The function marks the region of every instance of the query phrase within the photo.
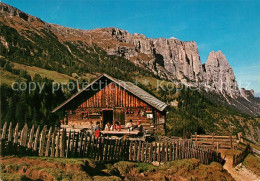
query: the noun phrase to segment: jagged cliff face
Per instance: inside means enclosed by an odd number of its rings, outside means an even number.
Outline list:
[[[177,80],[186,83],[190,82],[197,83],[203,80],[203,74],[202,65],[199,57],[198,50],[197,46],[195,42],[183,42],[177,39],[169,39],[161,38],[155,39],[147,38],[143,35],[137,34],[132,35],[126,31],[115,28],[106,29],[111,36],[115,37],[117,41],[126,43],[123,46],[119,45],[116,47],[106,47],[106,50],[109,54],[122,56],[130,60],[134,61],[138,64],[148,68],[158,75],[164,77],[166,77],[171,80]]]
[[[121,56],[133,61],[139,65],[149,69],[159,76],[167,78],[171,80],[176,80],[190,86],[200,86],[208,90],[218,91],[219,93],[226,94],[234,98],[240,96],[241,96],[235,77],[234,72],[221,51],[215,52],[210,52],[208,59],[205,65],[202,65],[196,43],[192,41],[190,42],[184,42],[177,39],[167,39],[161,38],[155,39],[147,38],[143,35],[137,34],[132,35],[126,31],[115,28],[110,28],[101,30],[104,32],[103,37],[110,36],[115,39],[113,46],[102,46],[109,54]],[[101,42],[105,40],[102,36],[98,37],[101,38],[97,43]],[[120,42],[125,44],[116,43]]]
[[[215,52],[213,51],[209,53],[209,55],[207,61],[205,65],[205,71],[206,69],[205,75],[207,83],[207,85],[223,94],[224,93],[228,94],[229,95],[233,98],[235,98],[241,95],[241,94],[238,87],[233,70],[227,61],[225,56],[223,55],[221,51]]]
[[[239,90],[232,67],[230,66],[222,52],[211,52],[205,65],[202,65],[196,43],[192,41],[185,42],[174,38],[167,39],[163,38],[153,39],[140,34],[131,34],[127,31],[116,28],[103,28],[91,30],[82,30],[64,27],[44,22],[38,18],[34,17],[6,4],[0,3],[0,25],[4,25],[15,29],[24,40],[33,44],[36,35],[42,37],[48,41],[55,41],[55,45],[61,53],[66,51],[66,57],[70,56],[74,63],[84,66],[85,63],[79,55],[91,51],[96,54],[95,45],[105,51],[110,55],[114,55],[123,57],[141,67],[146,69],[163,78],[166,78],[175,82],[180,82],[190,86],[199,87],[208,91],[212,91],[222,95],[228,103],[235,106],[239,105],[242,110],[254,115],[259,111],[259,101],[254,101],[251,95],[249,99],[245,92]],[[0,35],[0,43],[8,50],[11,46],[15,46],[19,49],[25,49],[26,44],[21,45],[8,41],[7,37]],[[26,51],[32,56],[38,53],[30,46]],[[51,53],[46,50],[41,50],[44,57]],[[68,65],[62,65],[65,70]]]
[[[83,40],[90,45],[96,44],[104,50],[110,55],[115,55],[123,57],[133,62],[137,65],[147,69],[151,71],[158,76],[190,85],[198,85],[198,83],[204,80],[204,75],[196,43],[192,41],[188,42],[184,42],[177,39],[169,39],[161,38],[155,39],[147,38],[143,35],[139,34],[131,34],[127,31],[116,28],[105,28],[90,30],[78,30],[66,28],[55,25],[51,25],[52,32],[53,32],[59,37],[61,41],[68,40],[76,41],[77,40]]]

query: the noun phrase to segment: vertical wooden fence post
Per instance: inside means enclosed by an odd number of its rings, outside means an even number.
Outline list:
[[[149,143],[150,148],[149,152],[150,150],[149,157],[149,161],[147,162],[152,163],[153,153],[153,144],[151,143]]]
[[[83,144],[84,133],[80,133],[80,134],[79,138],[80,136],[79,143],[79,148],[78,157],[82,157],[82,145],[83,147],[82,143]]]
[[[70,151],[71,139],[71,129],[69,132],[67,143],[66,153],[66,157],[67,159],[70,155]],[[86,138],[87,140],[87,137]]]
[[[160,152],[161,154],[161,162],[165,162],[165,143],[163,141],[162,146],[162,151]]]
[[[113,148],[110,150],[112,151],[111,156],[111,160],[114,160],[115,150],[116,145],[117,141],[118,140],[113,140]]]
[[[35,137],[33,151],[34,149],[35,153],[37,152],[39,139],[40,127],[41,126],[38,126]]]
[[[77,157],[78,146],[79,136],[79,132],[74,132],[75,136],[75,141],[74,139],[75,143],[73,149],[73,156],[76,157]]]
[[[74,157],[75,152],[73,151],[75,151],[74,148],[75,147],[74,144],[75,140],[75,136],[76,132],[74,131],[73,130],[72,136],[70,150],[70,155]]]
[[[9,153],[7,154],[12,154],[14,150],[12,147],[13,143],[12,145],[13,131],[12,126],[12,122],[10,122],[8,130],[7,141],[8,141],[7,144],[7,148],[4,149],[4,147],[2,148],[4,152]],[[3,146],[5,146],[5,141],[3,138],[4,143],[3,141]]]
[[[87,156],[86,155],[87,147],[87,141],[88,137],[87,132],[84,137],[83,150],[83,157]]]
[[[43,129],[44,130],[42,130],[40,138],[39,151],[39,156],[43,156],[44,151],[44,147],[46,138],[46,131],[47,127],[45,125]]]
[[[121,142],[122,147],[121,147],[119,160],[124,160],[125,156],[125,145],[126,147],[125,143],[126,145],[126,140],[122,140],[122,144]]]
[[[4,143],[5,145],[4,140],[5,139],[0,138],[0,155],[2,156],[5,154],[4,149],[4,145],[5,147]]]
[[[165,150],[166,148],[165,153],[165,161],[166,163],[169,159],[168,155],[169,151],[168,148],[169,150],[169,145],[167,141],[166,143],[166,145]]]
[[[212,133],[212,149],[213,151],[215,147],[214,142],[214,133]]]
[[[132,153],[133,141],[131,139],[130,141],[129,154],[129,161],[132,161]]]
[[[89,139],[87,151],[87,157],[89,157],[91,153],[91,148],[92,136],[90,136]]]
[[[197,132],[195,132],[195,143],[197,146]]]
[[[12,123],[11,121],[9,126],[8,133],[8,142],[11,142],[13,137],[13,131],[12,127]]]
[[[55,155],[55,139],[57,130],[55,127],[53,134],[52,135],[51,148],[51,155],[49,156],[54,157]]]
[[[26,123],[25,124],[21,132],[20,139],[20,143],[19,150],[20,154],[24,155],[26,152],[27,139],[28,133],[27,135],[28,131],[28,127]]]
[[[25,148],[26,147],[28,132],[28,128],[27,123],[25,123],[24,128],[22,130],[20,138],[20,145]]]
[[[146,141],[146,143],[143,142],[143,145],[145,145],[145,162],[149,162],[149,156],[148,158],[149,154],[149,145]]]
[[[176,158],[176,145],[175,147],[176,143],[175,141],[173,144],[173,151],[172,156],[172,160],[175,160]]]
[[[179,141],[177,141],[176,144],[176,159],[179,159]]]
[[[7,124],[7,122],[5,122],[5,123],[2,130],[2,134],[1,138],[4,139],[6,138]]]
[[[121,154],[120,155],[122,146],[122,140],[120,139],[118,144],[117,155],[118,153],[117,158],[117,160],[120,160]]]
[[[153,151],[154,149],[153,153],[154,151],[153,156],[153,161],[156,161],[157,157],[156,153],[157,155],[157,143],[155,143],[154,146]]]
[[[140,140],[138,144],[137,155],[137,161],[140,162],[140,158],[141,150],[141,142]]]
[[[109,151],[108,153],[109,146],[108,148],[109,144],[109,138],[107,138],[106,140],[105,138],[105,143],[103,144],[105,144],[104,148],[105,146],[105,151],[104,160],[107,161],[108,157],[108,155]]]
[[[141,162],[143,162],[145,157],[146,157],[144,151],[145,147],[144,149],[144,143],[141,143],[141,153],[140,151],[141,155],[141,160],[140,158]],[[145,158],[145,160],[146,160],[146,159]]]
[[[157,161],[160,162],[161,160],[160,161],[161,156],[160,158],[161,150],[160,143],[158,143],[157,157]]]
[[[52,127],[50,127],[48,134],[47,142],[46,145],[45,156],[49,156],[49,151],[51,139],[52,131]]]
[[[32,148],[33,141],[34,135],[34,125],[32,125],[32,127],[30,131],[29,139],[28,144],[27,146],[30,151]]]
[[[100,159],[99,160],[104,160],[104,149],[105,149],[105,145],[104,145],[104,137],[103,136],[101,137],[101,144],[100,144]],[[118,159],[120,159],[120,156],[119,157]],[[120,155],[120,154],[119,154]]]
[[[66,129],[63,129],[62,131],[60,143],[60,157],[64,157],[65,155],[65,150],[66,138],[65,140],[66,134]]]
[[[17,123],[15,128],[14,137],[14,144],[17,144],[18,142],[18,137],[19,131],[18,133],[19,129],[19,123]]]
[[[59,148],[60,134],[60,129],[59,129],[56,136],[55,143],[55,157],[59,157]]]
[[[11,121],[9,126],[8,133],[8,142],[7,149],[7,153],[12,154],[14,150],[12,147],[13,132],[12,126],[12,122]]]

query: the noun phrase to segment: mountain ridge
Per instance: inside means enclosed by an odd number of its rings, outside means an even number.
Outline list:
[[[61,69],[69,69],[71,65],[84,67],[90,66],[91,62],[86,64],[85,57],[85,53],[95,53],[101,49],[109,55],[121,57],[127,59],[135,65],[149,71],[163,79],[167,79],[176,83],[180,82],[188,86],[201,88],[207,91],[214,91],[225,99],[226,103],[252,115],[258,115],[260,104],[259,100],[255,98],[252,92],[243,89],[239,90],[232,67],[230,66],[222,52],[211,52],[205,64],[201,63],[197,45],[195,41],[183,41],[173,38],[168,39],[164,38],[146,38],[145,35],[135,33],[131,35],[128,31],[113,27],[107,28],[99,28],[91,30],[84,30],[69,28],[54,24],[47,23],[39,18],[32,16],[4,3],[0,3],[0,8],[1,14],[0,19],[2,26],[10,27],[16,30],[23,40],[32,43],[31,47],[27,47],[28,42],[18,46],[20,51],[25,52],[30,56],[34,56],[41,51],[44,56],[51,57],[51,49],[47,50],[40,47],[39,50],[33,50],[34,41],[40,36],[44,42],[44,38],[49,39],[56,42],[56,45],[50,44],[52,46],[57,46],[61,52],[66,52],[66,55],[59,55],[62,60],[62,64],[60,68],[57,62],[50,58],[51,63],[47,61],[40,65],[63,71],[69,71]],[[7,36],[1,36],[0,40],[1,44],[6,50],[7,54],[11,46],[16,47],[15,42],[7,40]],[[101,62],[104,61],[98,54],[97,60]],[[65,61],[66,56],[71,58]],[[42,58],[39,53],[39,58]]]

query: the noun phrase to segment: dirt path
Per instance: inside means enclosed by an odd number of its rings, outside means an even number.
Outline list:
[[[224,166],[224,169],[226,169],[236,181],[260,181],[260,177],[259,177],[253,173],[244,166],[241,164],[240,164],[235,167],[232,166],[233,162],[233,155],[227,155],[225,159],[226,159],[226,162]]]

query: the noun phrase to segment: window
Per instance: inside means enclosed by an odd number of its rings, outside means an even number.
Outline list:
[[[90,119],[100,119],[100,114],[89,114],[88,117]]]
[[[153,119],[153,114],[151,113],[147,113],[147,118],[149,119]]]

